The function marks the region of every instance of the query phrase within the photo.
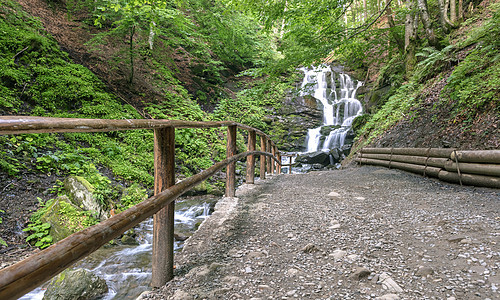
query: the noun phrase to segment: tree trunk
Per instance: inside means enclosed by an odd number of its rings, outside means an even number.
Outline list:
[[[457,20],[456,7],[456,0],[450,0],[450,20],[452,24],[455,24]]]
[[[405,64],[406,74],[409,75],[413,70],[417,62],[415,54],[416,54],[417,31],[418,23],[418,14],[416,14],[414,10],[415,6],[414,0],[408,0],[408,7],[410,11],[406,16],[405,29]]]
[[[449,20],[447,14],[447,5],[445,4],[445,0],[438,0],[440,15],[440,21],[441,27],[444,33],[449,33],[450,29],[451,22]]]
[[[405,46],[404,42],[394,29],[395,28],[395,24],[392,15],[392,10],[390,6],[388,6],[386,12],[386,14],[388,22],[390,35],[393,41],[394,42],[395,42],[400,53],[403,54]]]
[[[367,16],[368,14],[367,9],[368,11],[367,6],[367,0],[363,0],[364,17],[364,20],[362,21],[366,22],[368,18]]]
[[[427,0],[417,0],[417,3],[420,16],[430,45],[438,49],[440,48],[436,36],[432,27],[428,10]]]
[[[459,0],[458,3],[458,18],[459,22],[462,22],[463,20],[463,0]]]
[[[133,81],[134,73],[134,63],[133,38],[135,34],[135,25],[134,25],[131,27],[130,40],[129,39],[130,45],[129,51],[130,59],[130,74],[129,81],[130,85]]]

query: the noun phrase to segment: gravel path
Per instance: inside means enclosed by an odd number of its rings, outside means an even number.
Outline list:
[[[226,198],[219,202],[214,213],[186,243],[183,251],[176,255],[176,277],[163,288],[142,296],[147,299],[388,299],[500,299],[500,191],[447,184],[395,170],[365,166],[338,171],[315,172],[297,175],[280,175],[253,185],[244,185],[237,192],[237,198]]]

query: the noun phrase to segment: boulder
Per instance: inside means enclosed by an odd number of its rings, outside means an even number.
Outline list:
[[[331,160],[332,164],[338,163],[340,162],[342,158],[342,154],[341,150],[337,148],[332,148],[329,153],[331,157]]]
[[[64,202],[68,204],[68,205],[72,205],[69,200],[68,196],[60,196],[54,200],[47,208],[46,213],[40,218],[43,223],[48,223],[51,225],[49,234],[52,236],[54,243],[59,241],[63,239],[73,233],[69,227],[61,220],[60,212],[61,208],[61,203]],[[73,205],[77,209],[79,210],[79,208]]]
[[[94,217],[101,219],[107,219],[107,215],[105,210],[102,206],[100,202],[93,196],[94,188],[89,182],[82,177],[78,176],[70,176],[64,180],[64,187],[67,192],[70,196],[71,202],[77,206],[85,210],[91,211]]]
[[[108,287],[105,280],[92,273],[89,271],[82,269],[78,269],[74,270],[66,270],[50,281],[43,298],[45,300],[77,300],[98,299],[105,295],[108,291]]]
[[[296,163],[315,164],[321,164],[324,166],[329,165],[330,163],[329,153],[321,151],[316,151],[318,152],[303,153],[305,154],[298,155],[295,161]]]

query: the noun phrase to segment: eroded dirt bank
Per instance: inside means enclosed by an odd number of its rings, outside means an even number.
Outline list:
[[[366,166],[338,171],[319,172],[297,175],[281,175],[253,186],[245,186],[237,193],[238,199],[226,199],[219,204],[219,209],[186,244],[183,251],[176,256],[176,277],[163,288],[142,297],[149,299],[449,299],[498,299],[500,283],[500,191],[447,184],[395,170]]]

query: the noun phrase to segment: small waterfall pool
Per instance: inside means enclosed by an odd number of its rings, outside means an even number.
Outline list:
[[[151,267],[153,222],[152,217],[134,228],[139,245],[122,245],[103,247],[90,255],[80,262],[76,264],[73,268],[83,268],[91,271],[107,281],[109,291],[104,300],[117,299],[135,299],[143,292],[150,289],[149,286],[151,278]],[[183,236],[190,236],[198,227],[204,219],[208,217],[211,208],[215,203],[217,199],[213,197],[204,196],[206,197],[195,197],[177,200],[176,205],[175,217],[174,221],[176,234]],[[43,298],[44,288],[38,288],[33,291],[20,298],[24,300],[38,300]],[[175,241],[174,250],[180,250],[184,243],[180,241]]]

